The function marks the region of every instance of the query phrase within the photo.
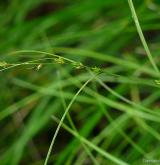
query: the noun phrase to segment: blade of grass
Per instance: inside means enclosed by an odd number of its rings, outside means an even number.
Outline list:
[[[61,119],[59,124],[58,125],[52,140],[50,146],[45,160],[44,165],[47,165],[51,152],[52,149],[54,144],[59,131],[61,126],[62,125],[65,118],[69,110],[76,99],[77,97],[80,93],[90,81],[92,81],[95,76],[93,77],[92,77],[82,85],[82,86],[77,92],[74,96],[69,104],[66,109]]]
[[[90,147],[95,150],[102,155],[107,159],[111,160],[112,161],[117,164],[122,165],[128,165],[127,163],[117,158],[103,150],[97,146],[95,145],[91,142],[81,136],[79,137],[76,132],[75,132],[66,125],[67,124],[62,123],[62,127],[72,134],[73,135],[77,137],[78,138],[82,138],[80,139]],[[58,119],[54,116],[52,116],[52,119],[58,123],[60,123],[60,120]]]
[[[61,76],[59,71],[56,73],[58,74],[58,78],[60,86],[60,94],[62,102],[62,103],[64,110],[68,107],[67,106],[65,100],[63,96],[63,91],[61,83]],[[83,142],[83,140],[82,142],[80,138],[80,141],[84,149],[95,165],[99,165],[98,161],[95,159],[93,155],[88,148],[88,146],[86,146]],[[69,122],[72,128],[78,135],[79,137],[80,135],[71,117],[69,113],[69,111],[66,116],[67,116]]]
[[[138,32],[140,38],[144,48],[149,59],[153,67],[158,74],[160,73],[160,72],[155,62],[154,61],[153,57],[148,46],[145,38],[142,31],[138,18],[133,4],[132,0],[128,0],[129,5],[132,15],[133,18]]]

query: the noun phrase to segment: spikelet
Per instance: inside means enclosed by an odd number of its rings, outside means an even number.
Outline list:
[[[155,83],[158,85],[160,85],[160,80],[155,80]]]
[[[38,72],[42,67],[44,65],[40,64],[39,64],[36,69]]]
[[[80,62],[74,62],[73,65],[76,69],[83,69],[85,66]]]
[[[5,68],[8,64],[8,63],[4,61],[0,61],[0,67],[1,67]]]
[[[91,68],[91,69],[94,73],[98,74],[102,73],[102,72],[101,68],[100,68],[96,66],[94,67]]]
[[[60,64],[64,64],[65,62],[63,58],[61,57],[57,57],[59,58],[55,58],[54,61],[55,63]]]

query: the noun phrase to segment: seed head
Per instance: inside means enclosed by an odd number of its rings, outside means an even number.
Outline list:
[[[91,68],[91,69],[94,73],[99,74],[102,72],[101,68],[100,68],[96,66],[94,67]]]
[[[64,64],[65,62],[63,58],[61,57],[56,58],[54,59],[55,63],[60,64]]]
[[[9,64],[8,63],[4,61],[0,61],[0,67],[5,67]]]
[[[42,68],[42,64],[39,64],[36,69],[37,71],[41,69]]]
[[[160,80],[155,80],[155,83],[158,85],[160,85]]]
[[[80,62],[74,62],[73,65],[76,69],[83,69],[84,67],[84,65]]]

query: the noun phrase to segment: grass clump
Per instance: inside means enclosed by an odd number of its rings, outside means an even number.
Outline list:
[[[1,17],[0,36],[0,75],[1,88],[0,101],[0,120],[1,124],[0,153],[1,164],[6,165],[10,164],[14,165],[25,164],[37,165],[46,164],[65,165],[112,164],[110,165],[144,164],[148,160],[159,160],[160,156],[159,143],[160,137],[159,130],[160,118],[159,98],[160,94],[159,87],[159,45],[159,11],[160,5],[158,1],[143,1],[135,0],[133,5],[133,0],[123,1],[119,0],[115,1],[111,0],[83,0],[72,1],[68,0],[36,1],[31,0],[20,2],[16,0],[8,1],[0,3]]]

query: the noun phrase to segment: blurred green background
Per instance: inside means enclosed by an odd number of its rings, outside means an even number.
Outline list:
[[[95,68],[100,68],[104,71],[88,84],[78,96],[71,107],[63,125],[59,132],[51,153],[48,164],[61,165],[86,165],[99,164],[103,165],[128,164],[138,165],[139,164],[146,164],[145,160],[156,160],[160,159],[160,107],[160,95],[159,84],[154,81],[159,79],[159,74],[155,72],[150,63],[139,38],[130,10],[127,0],[29,0],[25,1],[19,0],[0,0],[0,7],[0,107],[0,164],[5,165],[40,165],[44,163],[50,144],[58,123],[71,100],[79,89],[92,75],[89,71],[84,68],[79,69],[71,63],[60,64],[46,54],[29,50],[36,50],[54,54],[80,62],[92,69]],[[159,67],[160,39],[160,0],[134,0],[135,9],[139,18],[140,24],[155,61]],[[82,141],[78,136],[74,136],[77,132],[83,139]],[[21,50],[26,52],[12,53]],[[30,63],[25,63],[29,61],[33,61]]]

